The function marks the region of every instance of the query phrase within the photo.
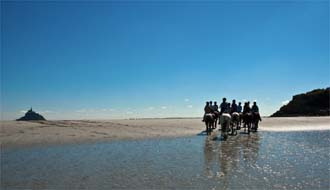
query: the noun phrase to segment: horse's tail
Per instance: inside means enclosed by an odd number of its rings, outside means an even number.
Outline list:
[[[253,119],[255,122],[261,120],[261,116],[260,116],[259,112],[253,112]]]

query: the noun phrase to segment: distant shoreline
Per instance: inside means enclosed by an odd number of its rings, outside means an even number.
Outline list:
[[[144,120],[161,119],[202,119],[202,117],[165,117],[163,118],[129,118],[126,120]],[[315,118],[324,117],[330,117],[330,116],[325,116],[319,115],[321,116],[317,116],[313,115],[315,116],[260,116],[263,118],[284,118],[288,117],[292,118],[299,117],[317,117]],[[120,119],[113,119],[116,120],[122,120]],[[99,119],[102,120],[104,119]]]
[[[120,120],[149,120],[174,119],[198,119],[202,120],[202,117],[167,117],[161,118],[163,117],[159,117],[151,118],[153,117],[147,118],[143,118],[125,118],[109,119],[105,118],[101,119],[51,119],[47,121],[105,121],[109,120],[113,121]],[[260,116],[263,118],[299,118],[304,117],[311,118],[315,118],[330,117],[330,116]],[[0,122],[4,121],[2,122],[17,121],[15,120],[0,120]],[[38,124],[38,121],[26,121],[29,122],[37,122]]]

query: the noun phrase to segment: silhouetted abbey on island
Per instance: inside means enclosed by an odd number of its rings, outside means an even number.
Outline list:
[[[271,117],[279,117],[300,116],[329,116],[330,114],[330,88],[325,88],[327,89],[318,89],[308,92],[304,94],[300,94],[293,96],[293,98],[288,104],[281,107],[279,111],[275,112]]]
[[[19,121],[25,121],[40,120],[46,120],[43,116],[33,111],[32,108],[26,112],[24,116],[16,120]]]

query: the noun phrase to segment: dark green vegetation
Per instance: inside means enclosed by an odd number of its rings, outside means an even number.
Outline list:
[[[33,111],[31,107],[30,111],[29,109],[24,116],[16,120],[19,121],[24,121],[39,120],[46,120],[43,116]]]
[[[330,114],[330,88],[325,88],[327,89],[316,89],[312,91],[302,94],[295,95],[291,101],[286,105],[282,106],[279,111],[275,112],[271,117],[279,117],[300,116],[329,116]]]

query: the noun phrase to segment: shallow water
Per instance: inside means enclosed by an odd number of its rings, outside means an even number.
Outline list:
[[[29,188],[54,189],[169,189],[262,189],[330,189],[330,131],[315,131],[313,132],[262,132],[232,136],[225,142],[215,138],[217,134],[207,136],[203,134],[193,137],[185,138],[131,141],[123,141],[104,143],[30,148],[2,150],[1,159],[1,187],[5,189],[25,189]]]

